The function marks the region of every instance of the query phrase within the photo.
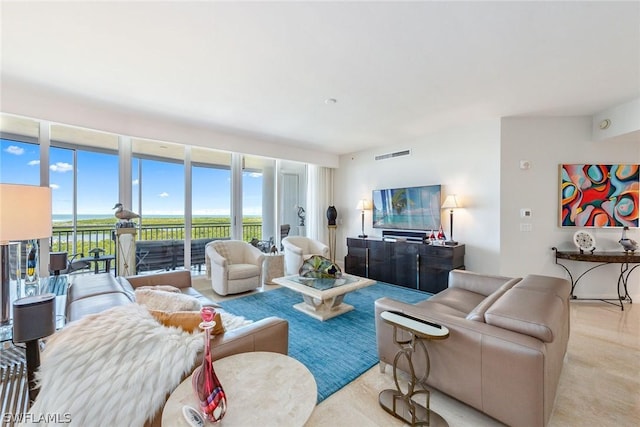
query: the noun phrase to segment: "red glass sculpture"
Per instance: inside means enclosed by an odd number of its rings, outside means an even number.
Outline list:
[[[192,384],[194,392],[200,404],[200,408],[205,418],[211,422],[219,422],[225,415],[227,406],[225,393],[219,380],[216,375],[213,367],[210,342],[211,335],[211,331],[215,324],[214,318],[215,314],[215,310],[210,307],[202,307],[201,311],[202,322],[199,326],[204,330],[204,337],[205,341],[204,350],[204,355],[202,365],[195,370],[192,377]]]

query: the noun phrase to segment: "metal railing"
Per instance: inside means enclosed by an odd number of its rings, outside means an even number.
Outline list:
[[[100,248],[108,255],[114,255],[116,250],[115,233],[115,228],[100,226],[76,226],[75,234],[72,226],[58,226],[54,224],[50,241],[50,250],[54,252],[81,253],[88,257],[88,251],[94,248]],[[185,233],[185,224],[156,224],[148,226],[143,225],[138,228],[137,240],[183,240]],[[228,238],[231,234],[231,223],[204,223],[191,226],[191,239],[209,238],[214,239]],[[261,239],[262,233],[262,224],[243,224],[243,240],[249,241],[253,238]],[[74,250],[74,240],[76,245]]]

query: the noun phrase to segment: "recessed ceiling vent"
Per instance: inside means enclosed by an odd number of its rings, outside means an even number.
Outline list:
[[[406,150],[398,151],[396,152],[383,154],[375,156],[376,161],[388,159],[405,156],[411,155],[411,151],[412,150],[408,149]]]

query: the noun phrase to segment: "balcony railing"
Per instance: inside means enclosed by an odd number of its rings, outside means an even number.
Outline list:
[[[50,251],[55,252],[67,252],[70,256],[76,253],[88,256],[90,250],[96,248],[102,249],[106,255],[115,255],[116,250],[115,231],[114,227],[88,226],[80,225],[76,227],[75,234],[72,226],[58,226],[54,225],[50,242]],[[148,226],[143,225],[138,228],[136,239],[140,241],[169,240],[183,240],[185,233],[185,224],[156,224]],[[226,239],[231,235],[231,223],[201,223],[191,227],[191,239]],[[262,239],[262,223],[257,223],[243,224],[243,240],[250,241],[254,238]],[[74,250],[74,240],[76,245]]]

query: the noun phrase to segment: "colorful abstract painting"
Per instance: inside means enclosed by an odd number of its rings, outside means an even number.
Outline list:
[[[639,200],[640,186],[639,165],[627,164],[610,165],[592,164],[562,164],[560,168],[560,226],[575,227],[639,227]]]

